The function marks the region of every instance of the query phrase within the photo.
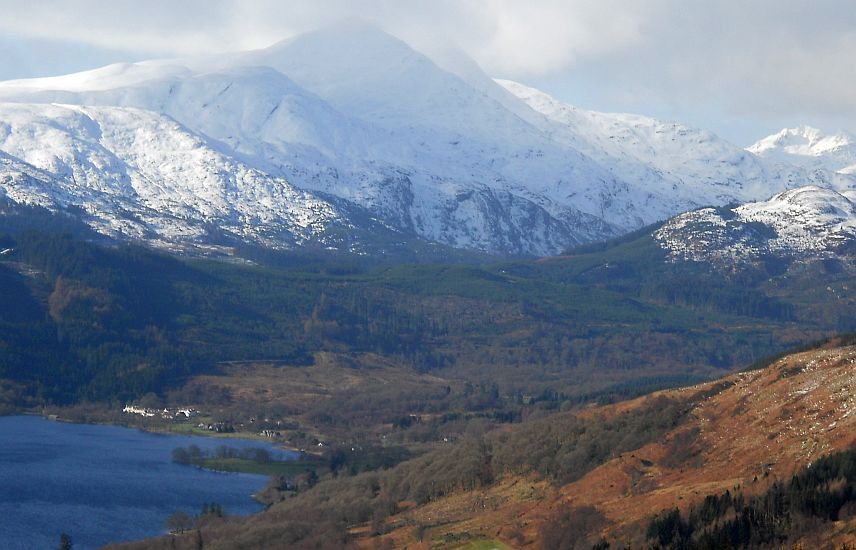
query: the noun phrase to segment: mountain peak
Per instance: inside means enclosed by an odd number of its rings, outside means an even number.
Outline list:
[[[262,56],[271,58],[281,53],[289,55],[296,50],[312,52],[312,57],[324,57],[325,62],[330,61],[329,54],[343,54],[350,58],[378,53],[389,53],[393,51],[409,52],[415,55],[420,55],[403,41],[378,27],[364,22],[348,20],[331,24],[284,39],[269,46],[246,54],[250,56]]]
[[[764,138],[747,148],[750,152],[763,156],[773,154],[777,152],[793,155],[808,156],[820,156],[847,147],[852,147],[856,139],[848,133],[842,131],[834,134],[826,134],[822,130],[806,125],[793,128],[787,128]]]
[[[337,74],[343,79],[350,79],[362,72],[368,75],[376,75],[404,62],[420,63],[429,61],[402,40],[372,25],[355,22],[342,22],[290,37],[263,49],[252,51],[238,56],[238,63],[270,66],[288,75],[298,81],[311,79],[312,75],[324,75],[328,80]]]
[[[770,159],[777,162],[796,165],[813,170],[823,170],[835,175],[839,180],[843,180],[843,187],[853,188],[856,184],[856,139],[851,133],[842,131],[832,134],[828,134],[816,128],[808,126],[801,126],[793,128],[786,128],[757,142],[746,149],[761,157]]]
[[[808,205],[820,202],[826,203],[835,202],[844,202],[852,204],[850,200],[842,194],[834,190],[813,185],[787,190],[774,196],[766,202],[771,203],[776,202],[783,203]]]
[[[847,196],[833,190],[816,186],[806,186],[781,192],[766,201],[745,204],[735,211],[750,221],[760,221],[774,226],[785,220],[804,225],[810,224],[816,228],[822,226],[832,227],[844,223],[849,228],[856,226],[856,205]]]
[[[269,66],[287,75],[297,83],[342,111],[380,125],[386,125],[386,121],[434,114],[434,119],[439,120],[455,100],[449,94],[455,95],[467,86],[462,80],[437,66],[434,62],[399,39],[375,27],[361,24],[345,23],[319,29],[283,41],[263,50],[246,53],[238,58],[239,63]]]

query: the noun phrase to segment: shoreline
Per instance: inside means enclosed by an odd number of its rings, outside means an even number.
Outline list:
[[[246,443],[259,443],[278,451],[287,452],[284,459],[273,459],[267,462],[262,462],[240,457],[217,457],[210,453],[195,461],[184,463],[172,459],[171,463],[210,472],[233,474],[244,474],[262,477],[268,480],[266,485],[250,495],[252,499],[265,507],[278,500],[270,497],[271,483],[278,478],[291,478],[312,470],[320,470],[324,468],[324,463],[317,455],[306,453],[276,445],[268,440],[260,438],[241,437],[247,432],[220,433],[216,434],[176,432],[156,426],[144,426],[100,420],[63,417],[58,414],[29,410],[8,411],[0,416],[10,418],[14,417],[41,418],[48,421],[85,426],[97,426],[112,427],[135,430],[142,433],[156,435],[168,435],[187,438],[200,437],[210,440],[219,439],[240,441]],[[172,451],[188,447],[184,445],[176,445]],[[228,447],[233,450],[241,447]]]
[[[92,416],[80,417],[73,415],[61,415],[62,408],[56,409],[43,408],[39,410],[32,408],[14,408],[4,411],[0,416],[38,416],[50,421],[74,424],[112,426],[139,430],[147,433],[229,440],[230,439],[265,443],[279,450],[302,456],[320,458],[319,453],[303,450],[259,435],[254,432],[243,431],[225,432],[215,432],[207,430],[174,430],[168,425],[149,424],[133,422],[124,422],[120,420],[128,417],[106,418],[115,414],[110,408],[97,407],[89,412],[97,416],[99,412],[104,415],[100,418],[92,418]],[[300,460],[299,456],[292,460]]]

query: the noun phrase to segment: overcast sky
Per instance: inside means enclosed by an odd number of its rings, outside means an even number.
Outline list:
[[[38,1],[0,0],[0,80],[67,73],[119,61],[263,47],[292,35],[346,19],[357,19],[372,23],[418,47],[448,42],[466,51],[489,75],[521,81],[583,108],[645,114],[706,127],[742,146],[783,127],[810,124],[829,131],[856,131],[856,8],[854,0],[467,0],[366,0],[166,0]]]

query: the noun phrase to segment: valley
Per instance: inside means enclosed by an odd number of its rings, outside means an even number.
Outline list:
[[[390,28],[345,19],[268,43],[249,39],[172,56],[162,47],[163,58],[116,63],[69,74],[0,81],[0,413],[24,424],[47,418],[78,423],[73,429],[184,443],[150,463],[177,476],[269,480],[254,496],[265,508],[245,517],[206,500],[200,512],[183,504],[165,521],[164,497],[149,508],[146,530],[127,529],[108,549],[539,549],[548,550],[776,548],[846,550],[856,547],[856,139],[847,131],[827,132],[802,124],[739,146],[707,129],[662,118],[583,109],[517,80],[552,81],[537,71],[486,72],[461,48],[398,38]],[[643,99],[651,92],[626,82],[618,95]],[[81,544],[108,541],[104,529]],[[237,494],[238,511],[256,511]],[[53,540],[51,523],[38,535]]]
[[[280,528],[291,543],[414,545],[414,533],[443,547],[497,538],[510,547],[538,546],[570,494],[603,495],[607,500],[579,501],[602,537],[642,544],[623,523],[606,530],[603,517],[645,523],[656,510],[689,503],[738,484],[747,491],[747,478],[784,479],[818,455],[847,448],[848,421],[825,408],[848,407],[849,355],[815,355],[822,367],[801,375],[811,392],[839,389],[816,409],[821,395],[802,391],[774,369],[708,382],[799,344],[853,330],[847,286],[855,283],[850,269],[829,269],[823,258],[753,263],[737,271],[691,261],[671,261],[649,230],[557,258],[447,264],[361,265],[359,257],[282,255],[266,266],[203,258],[180,259],[139,247],[101,245],[75,237],[14,230],[4,241],[10,250],[2,267],[8,291],[21,306],[4,314],[4,406],[9,410],[43,410],[79,421],[123,423],[157,431],[195,432],[191,425],[121,413],[127,403],[189,407],[204,412],[207,422],[234,425],[235,435],[260,438],[314,455],[316,462],[276,477],[264,495],[272,510],[246,523],[232,518],[211,526],[217,540],[250,540]],[[15,351],[40,334],[45,369],[16,360]],[[814,433],[820,420],[842,426],[807,440],[809,448],[791,441]],[[737,456],[747,461],[739,475],[724,476]],[[740,442],[730,431],[754,426]],[[592,487],[607,480],[616,493]],[[279,432],[272,439],[258,435],[264,428]],[[807,379],[815,371],[825,378],[812,385]],[[754,446],[770,460],[744,451]],[[488,527],[518,524],[511,532]],[[622,502],[630,494],[642,505]],[[755,394],[775,400],[766,406]]]

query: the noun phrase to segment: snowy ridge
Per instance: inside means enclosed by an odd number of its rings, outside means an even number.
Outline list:
[[[835,134],[826,134],[815,128],[804,126],[798,128],[784,129],[776,134],[766,137],[749,147],[749,151],[763,158],[774,159],[814,169],[819,169],[846,175],[856,176],[856,137],[846,132],[839,132]]]
[[[17,202],[58,209],[82,205],[95,229],[111,236],[174,241],[199,239],[205,236],[205,224],[217,221],[221,230],[240,238],[265,243],[268,235],[285,233],[297,243],[320,236],[331,223],[341,221],[335,208],[330,204],[294,188],[281,178],[274,178],[224,156],[211,148],[198,136],[188,132],[173,120],[150,112],[128,108],[86,107],[59,105],[1,104],[0,109],[0,148],[5,152],[0,161],[0,176],[5,196]]]
[[[766,256],[789,258],[830,257],[852,249],[856,235],[856,205],[851,198],[835,191],[814,186],[807,186],[778,194],[766,201],[750,203],[734,208],[706,208],[679,215],[662,226],[654,235],[672,260],[708,261],[713,263],[749,261]]]
[[[460,52],[450,52],[439,64],[394,37],[367,26],[336,26],[286,40],[262,50],[220,56],[114,65],[74,75],[0,83],[0,148],[2,192],[17,202],[83,207],[98,230],[131,238],[205,241],[213,227],[237,238],[285,248],[320,238],[333,225],[348,230],[352,207],[393,231],[454,246],[507,254],[554,254],[580,243],[607,238],[700,206],[761,200],[774,193],[810,184],[846,191],[856,180],[846,173],[758,155],[729,144],[709,132],[639,116],[588,112],[562,103],[541,92],[510,81],[493,81]]]
[[[767,162],[748,151],[731,144],[708,131],[638,115],[606,113],[587,111],[565,104],[540,91],[512,81],[496,81],[555,124],[553,131],[555,138],[568,143],[610,169],[618,177],[627,181],[641,182],[645,188],[672,198],[673,204],[660,219],[664,219],[683,209],[714,204],[759,200],[770,196],[772,192],[810,184],[825,186],[837,185],[829,174],[809,170],[784,162]]]

